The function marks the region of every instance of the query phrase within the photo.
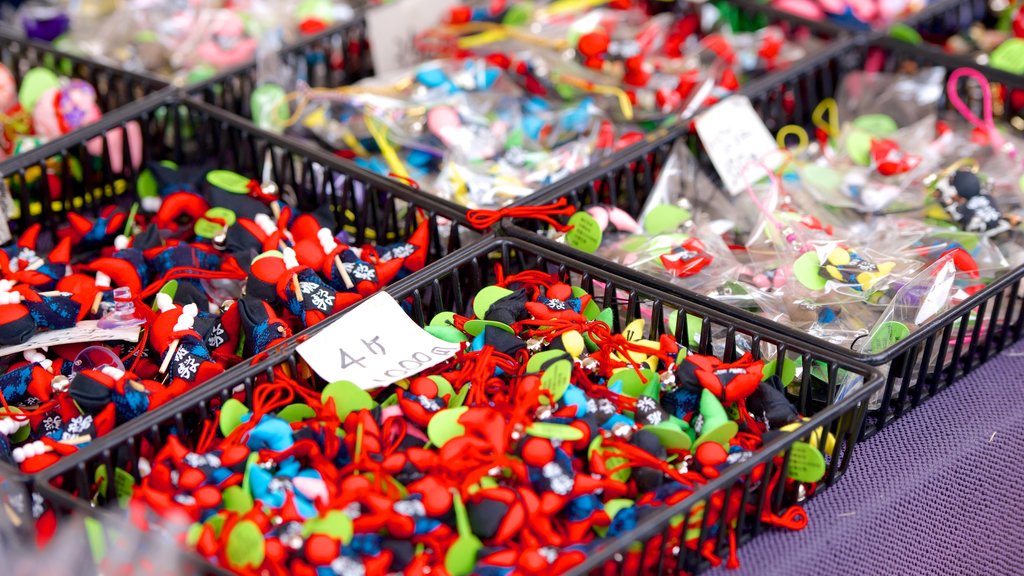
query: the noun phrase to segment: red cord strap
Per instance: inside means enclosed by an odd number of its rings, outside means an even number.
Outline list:
[[[547,223],[559,232],[566,232],[573,227],[558,222],[554,217],[559,216],[570,216],[576,212],[576,207],[569,204],[564,197],[555,202],[547,205],[535,206],[508,207],[495,210],[471,210],[466,214],[470,224],[477,230],[486,230],[500,222],[502,218],[520,218],[541,220]]]

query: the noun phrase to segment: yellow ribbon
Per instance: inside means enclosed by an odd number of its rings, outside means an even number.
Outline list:
[[[839,115],[836,101],[832,98],[826,98],[819,103],[812,112],[812,122],[819,128],[823,130],[832,138],[838,138],[840,133]],[[826,113],[828,113],[828,119],[824,118]]]

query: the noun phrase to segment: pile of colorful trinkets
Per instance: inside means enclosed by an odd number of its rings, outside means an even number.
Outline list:
[[[320,32],[333,25],[347,22],[355,16],[349,3],[330,0],[294,0],[269,2],[265,0],[228,1],[214,0],[165,4],[136,0],[122,0],[117,2],[91,3],[71,7],[71,13],[49,14],[44,26],[28,9],[22,21],[28,35],[53,42],[59,49],[137,72],[147,72],[168,77],[180,77],[191,83],[203,80],[217,72],[254,61],[261,43],[277,46],[298,40],[302,35]]]
[[[299,212],[279,199],[274,183],[261,183],[230,171],[162,162],[150,165],[139,183],[142,201],[130,207],[110,206],[93,219],[69,211],[66,224],[51,234],[37,223],[0,251],[0,397],[0,459],[27,472],[39,471],[122,423],[152,409],[375,292],[383,286],[424,266],[428,255],[428,222],[424,219],[410,236],[387,245],[353,245],[347,231],[335,232],[337,217],[326,205],[312,212]]]
[[[461,5],[451,9],[445,25],[417,37],[419,53],[435,59],[401,72],[339,88],[301,88],[289,94],[282,86],[267,82],[253,92],[251,110],[258,125],[313,139],[375,172],[391,176],[470,208],[489,208],[508,204],[587,166],[599,158],[636,142],[648,131],[734,92],[745,80],[781,69],[805,56],[817,40],[804,29],[788,35],[778,26],[769,26],[752,33],[733,33],[722,16],[711,26],[697,14],[651,13],[656,3],[627,1],[597,4],[488,2],[485,6]]]
[[[94,87],[84,80],[63,78],[46,68],[34,68],[26,72],[18,83],[7,67],[0,63],[0,161],[17,155],[100,119],[102,113],[96,101],[97,97]],[[97,147],[102,141],[97,140],[95,144],[90,143],[90,149]]]
[[[425,330],[461,348],[449,361],[385,388],[367,391],[357,383],[337,381],[316,392],[281,364],[270,381],[256,382],[252,404],[229,398],[221,407],[216,422],[207,421],[193,434],[169,437],[158,446],[141,442],[140,481],[117,488],[122,504],[130,501],[136,523],[151,527],[177,521],[191,527],[182,535],[188,545],[215,564],[239,573],[349,574],[434,573],[458,575],[560,573],[581,562],[592,548],[632,529],[658,509],[679,502],[732,465],[744,461],[770,439],[795,428],[801,422],[772,366],[747,354],[733,362],[690,353],[667,335],[645,340],[644,319],[632,320],[620,334],[610,330],[613,309],[600,309],[589,294],[538,270],[500,279],[474,296],[468,317],[448,311],[435,316]],[[729,565],[735,565],[735,521],[741,510],[754,514],[757,501],[736,490],[721,493],[673,521],[665,537],[717,565],[712,537],[696,551],[702,524],[725,527],[730,544]],[[787,478],[758,466],[750,472],[757,484],[767,483],[766,499],[783,490],[791,503],[813,493],[827,462],[815,446],[798,441]],[[798,505],[777,516],[764,508],[761,518],[770,524],[799,530],[808,520]],[[630,574],[654,567],[658,554],[647,554],[644,567],[638,551],[624,561]],[[813,442],[832,456],[838,443],[818,431]]]
[[[939,69],[897,75],[853,72],[846,76],[837,101],[829,99],[813,113],[818,125],[814,139],[794,125],[779,130],[780,146],[798,140],[769,172],[769,176],[736,195],[706,192],[715,188],[709,181],[692,186],[681,178],[693,172],[691,155],[678,149],[675,160],[691,166],[667,168],[655,189],[671,191],[666,195],[653,194],[637,220],[617,206],[586,206],[597,240],[584,246],[557,232],[573,246],[762,315],[831,342],[869,353],[883,352],[941,313],[959,304],[1024,261],[1020,211],[1024,203],[1024,167],[1016,153],[1016,138],[1003,136],[988,117],[972,126],[953,116],[937,117],[937,104],[947,85],[945,72]],[[964,111],[955,88],[963,77],[978,81],[986,94],[990,86],[976,71],[957,70],[948,81],[950,101]]]

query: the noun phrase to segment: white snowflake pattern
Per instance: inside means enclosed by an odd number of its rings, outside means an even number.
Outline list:
[[[985,196],[976,196],[967,201],[967,208],[974,212],[969,228],[973,230],[985,230],[988,226],[988,224],[997,222],[1001,219],[1001,215],[992,204],[989,198]]]
[[[419,516],[425,516],[426,512],[423,504],[420,500],[411,499],[407,500],[401,500],[394,503],[393,508],[394,511],[399,514],[410,517]]]
[[[416,247],[411,244],[406,243],[399,246],[397,246],[381,256],[381,261],[388,261],[397,258],[405,258],[415,253]]]
[[[81,415],[70,420],[67,425],[67,432],[73,435],[79,435],[84,433],[92,427],[93,423],[93,419],[92,415]]]
[[[199,364],[195,358],[189,355],[188,357],[177,362],[176,371],[177,376],[185,380],[192,380],[198,372]]]
[[[373,281],[375,277],[375,272],[372,267],[365,263],[361,262],[346,262],[344,265],[347,273],[352,277],[354,277],[360,280]]]
[[[567,303],[561,300],[557,299],[549,299],[546,303],[550,310],[560,311],[567,310],[569,307]]]
[[[43,421],[43,425],[44,429],[47,433],[54,432],[60,429],[63,423],[62,418],[58,415],[53,415],[46,417]]]
[[[663,419],[661,412],[657,411],[653,411],[646,416],[647,423],[650,425],[656,425],[661,423]]]
[[[303,283],[309,286],[301,286],[303,292],[317,309],[326,312],[334,308],[335,296],[320,286],[314,283]]]
[[[644,412],[656,410],[657,406],[653,398],[647,396],[643,396],[637,399],[637,409]]]
[[[419,402],[423,408],[431,412],[438,412],[441,408],[440,404],[434,399],[429,398],[420,396],[419,398]]]
[[[554,462],[548,462],[542,469],[543,476],[548,479],[552,492],[558,495],[565,495],[572,491],[574,484],[574,479],[566,475],[560,466]]]
[[[224,344],[226,341],[225,331],[222,324],[218,323],[207,337],[206,343],[209,348],[216,348]]]
[[[361,562],[345,556],[341,556],[332,561],[330,566],[332,571],[338,576],[365,576],[365,567]]]
[[[187,453],[183,460],[186,465],[193,468],[210,467],[217,468],[221,466],[221,461],[215,454],[200,454],[192,452],[193,453]]]
[[[19,515],[24,513],[24,495],[19,493],[10,494],[7,502],[10,507]],[[38,494],[32,493],[32,517],[38,519],[43,513],[46,507],[45,500]]]

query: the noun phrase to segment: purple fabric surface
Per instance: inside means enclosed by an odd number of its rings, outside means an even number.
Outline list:
[[[845,476],[836,485],[808,502],[809,525],[802,531],[793,533],[773,530],[755,538],[739,550],[739,570],[719,568],[706,573],[716,576],[775,575],[783,576],[820,575],[967,574],[1024,575],[1024,342],[1017,344],[859,446]]]

